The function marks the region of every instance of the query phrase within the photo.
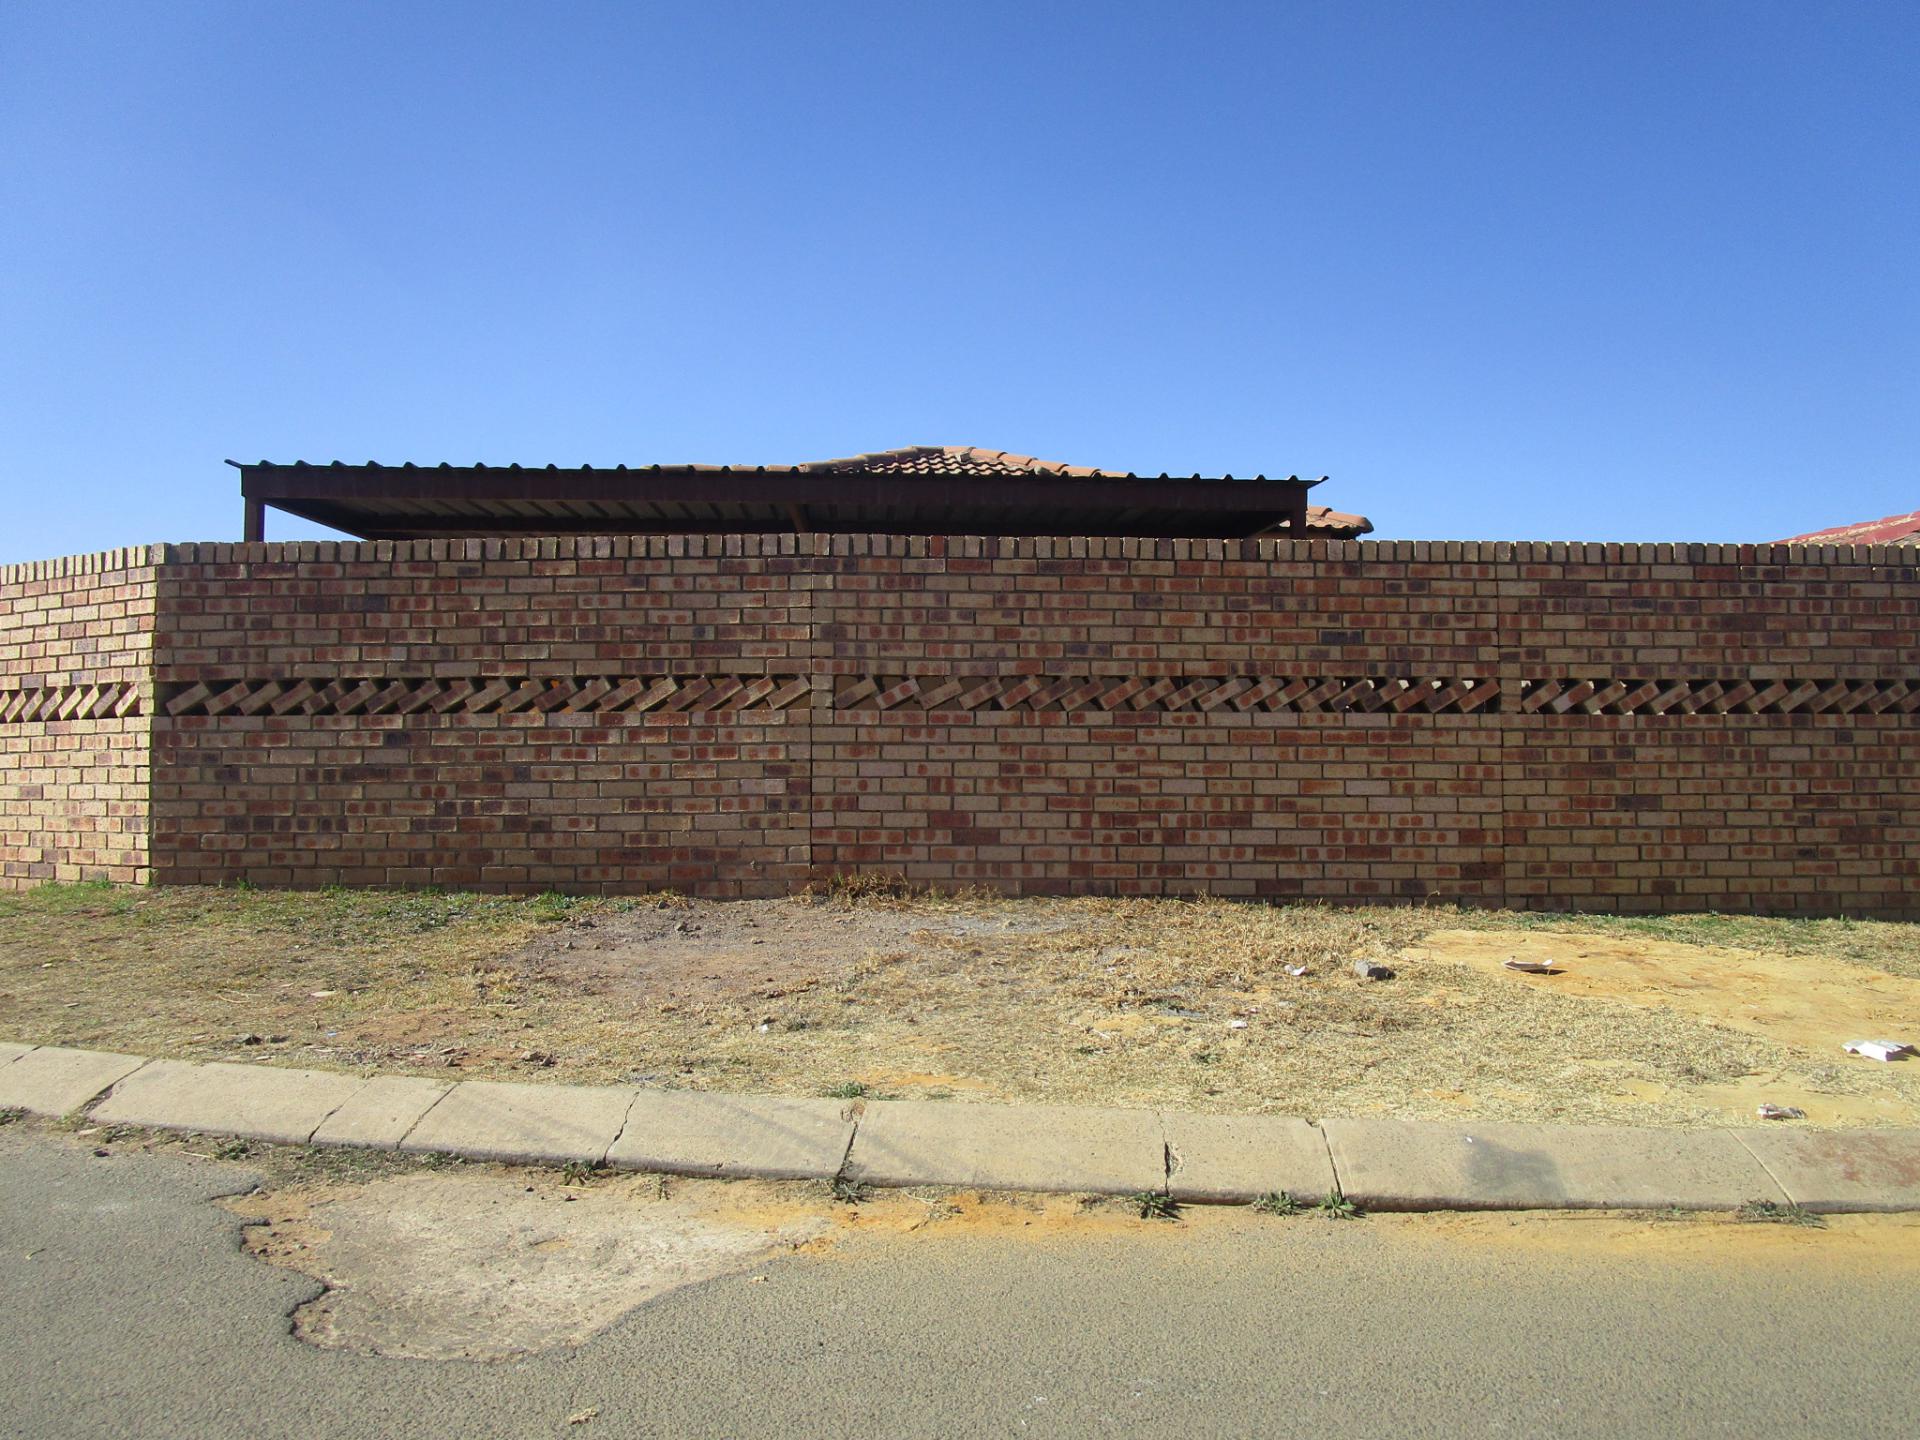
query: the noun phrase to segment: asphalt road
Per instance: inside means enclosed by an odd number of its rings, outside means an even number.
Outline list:
[[[131,1152],[98,1159],[68,1138],[21,1129],[0,1131],[0,1431],[17,1436],[717,1436],[1230,1435],[1267,1436],[1836,1436],[1904,1433],[1920,1421],[1920,1348],[1914,1316],[1920,1230],[1911,1220],[1855,1221],[1826,1232],[1665,1223],[1271,1219],[1223,1214],[1155,1228],[875,1236],[761,1267],[767,1280],[727,1277],[664,1296],[578,1349],[494,1364],[389,1359],[316,1349],[291,1336],[287,1315],[318,1286],[242,1253],[236,1218],[207,1201],[248,1181],[242,1168]]]

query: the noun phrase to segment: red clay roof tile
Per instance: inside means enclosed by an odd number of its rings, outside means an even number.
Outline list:
[[[1858,522],[1795,536],[1775,543],[1814,544],[1920,544],[1920,511],[1870,521]]]

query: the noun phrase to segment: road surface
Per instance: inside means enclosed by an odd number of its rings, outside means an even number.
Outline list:
[[[1825,1231],[1648,1220],[1379,1217],[1353,1222],[1198,1213],[1182,1223],[998,1224],[869,1233],[666,1294],[577,1348],[493,1363],[399,1359],[316,1348],[291,1335],[288,1315],[321,1287],[243,1252],[238,1219],[209,1199],[248,1183],[245,1167],[127,1151],[96,1158],[87,1142],[23,1125],[0,1130],[0,1432],[21,1436],[272,1437],[437,1436],[1094,1436],[1834,1436],[1905,1433],[1920,1421],[1919,1224],[1904,1218],[1845,1221]]]

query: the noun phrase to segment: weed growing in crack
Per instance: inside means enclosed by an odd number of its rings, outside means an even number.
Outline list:
[[[16,1107],[0,1108],[0,1126],[9,1125],[16,1123],[24,1119],[28,1113],[22,1108]]]
[[[867,1200],[869,1195],[868,1187],[863,1183],[842,1177],[835,1177],[831,1184],[831,1198],[837,1203],[857,1205]]]
[[[855,1099],[868,1097],[871,1088],[863,1082],[849,1081],[826,1089],[823,1093],[827,1098],[844,1099]]]
[[[1302,1214],[1306,1207],[1287,1191],[1277,1190],[1261,1195],[1252,1202],[1251,1207],[1256,1213],[1286,1217]]]
[[[1314,1208],[1316,1213],[1327,1219],[1347,1220],[1360,1218],[1363,1213],[1356,1204],[1345,1197],[1337,1187],[1329,1192]]]
[[[235,1161],[247,1158],[251,1152],[251,1146],[245,1138],[231,1137],[218,1142],[213,1149],[213,1154],[216,1159],[227,1161]]]
[[[603,1168],[602,1162],[594,1161],[573,1160],[565,1163],[562,1168],[562,1185],[588,1185]]]
[[[1177,1202],[1165,1192],[1153,1191],[1134,1192],[1127,1197],[1128,1202],[1138,1207],[1140,1218],[1145,1219],[1176,1220],[1180,1219],[1180,1208]]]
[[[1825,1222],[1821,1217],[1792,1202],[1782,1203],[1769,1200],[1751,1200],[1742,1205],[1734,1214],[1738,1222],[1784,1224],[1823,1228]]]

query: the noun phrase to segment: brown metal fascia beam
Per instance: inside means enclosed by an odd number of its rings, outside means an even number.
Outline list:
[[[478,538],[497,536],[664,534],[795,534],[788,517],[770,515],[729,521],[721,526],[709,521],[659,518],[629,523],[541,517],[500,517],[497,521],[475,517],[423,516],[383,516],[377,524],[368,519],[351,526],[332,520],[317,521],[366,540]],[[1088,527],[1071,529],[1012,523],[954,532],[898,521],[877,520],[853,527],[848,533],[915,535],[962,533],[1001,536],[1102,536],[1149,539],[1164,538],[1223,539],[1253,533],[1291,535],[1291,531],[1218,526]]]
[[[341,531],[346,534],[361,539],[390,538],[384,535],[376,536],[367,526],[372,517],[350,511],[342,511],[326,504],[299,500],[277,500],[248,496],[247,500],[250,505],[270,506],[284,513]]]
[[[732,521],[718,527],[712,522],[664,519],[630,523],[542,517],[503,517],[497,521],[470,517],[417,517],[418,524],[406,516],[382,517],[382,524],[361,526],[356,538],[367,539],[413,540],[518,536],[569,536],[707,534],[793,534],[785,517]]]
[[[784,506],[834,505],[872,510],[909,503],[924,508],[976,508],[996,491],[1016,491],[1023,504],[1046,508],[1153,509],[1205,513],[1255,510],[1304,511],[1312,480],[1120,479],[1027,475],[1015,477],[838,475],[829,473],[662,470],[420,469],[328,465],[311,467],[242,466],[242,495],[288,510],[291,502],[351,501],[360,498],[489,501],[651,502],[672,501]]]

